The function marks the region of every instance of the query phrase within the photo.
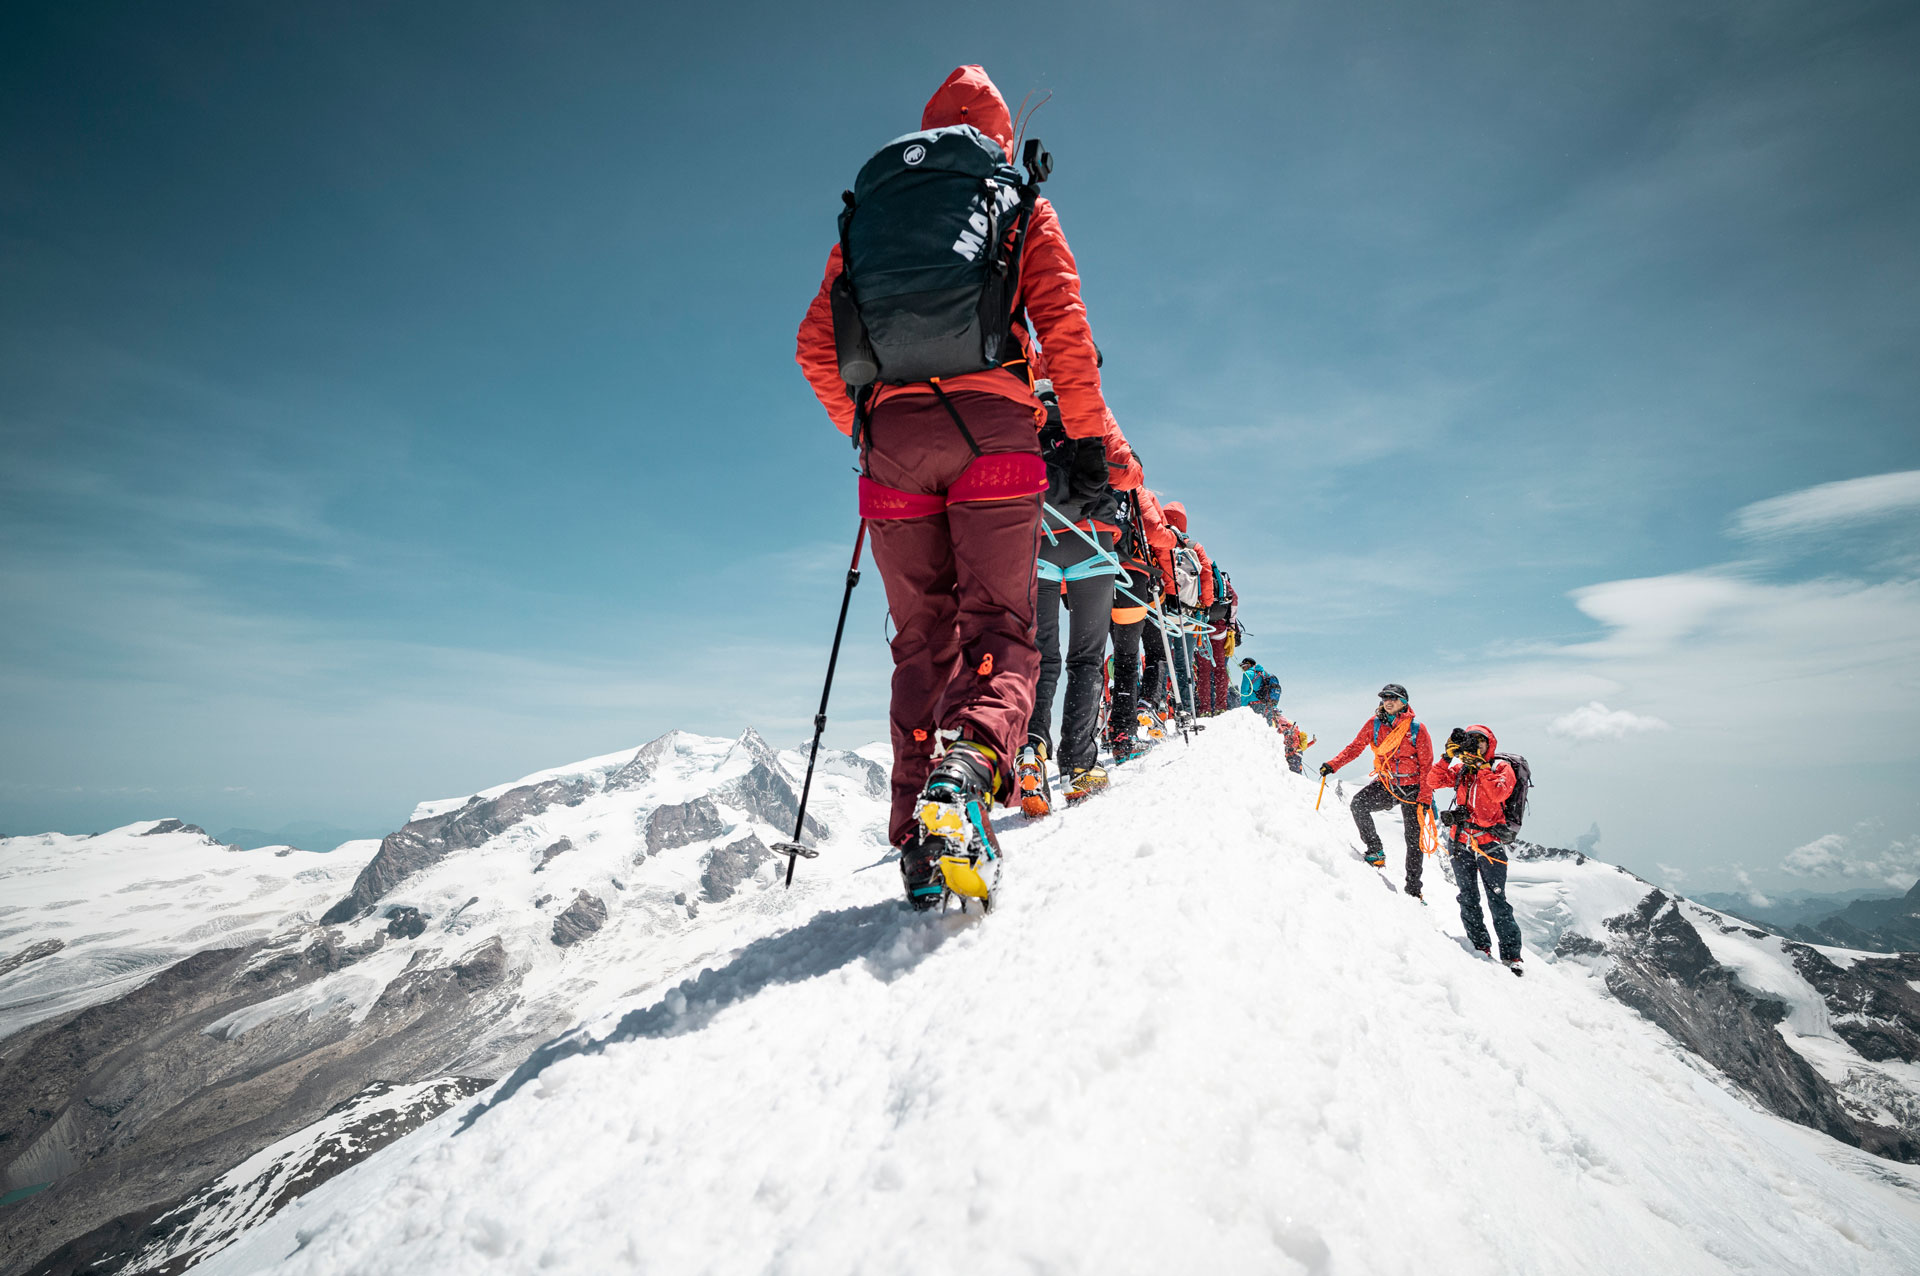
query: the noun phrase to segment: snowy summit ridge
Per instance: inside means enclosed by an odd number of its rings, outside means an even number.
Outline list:
[[[1447,907],[1422,908],[1358,860],[1342,810],[1313,811],[1313,787],[1285,772],[1276,736],[1249,715],[1231,715],[1121,771],[1110,793],[1043,825],[1006,820],[1007,892],[992,916],[910,916],[890,865],[834,854],[802,867],[814,894],[694,978],[650,986],[538,1050],[504,1082],[290,1205],[203,1266],[208,1273],[462,1270],[833,1271],[1737,1271],[1910,1272],[1920,1265],[1920,1180],[1911,1169],[1772,1114],[1737,1081],[1615,995],[1608,923],[1645,905],[1647,884],[1584,857],[1543,855],[1514,877],[1531,970],[1522,981],[1468,949]],[[1795,1035],[1825,1031],[1808,1002],[1783,1016]],[[1650,908],[1651,941],[1675,903]],[[1836,1035],[1816,1038],[1839,1056],[1854,1049]]]

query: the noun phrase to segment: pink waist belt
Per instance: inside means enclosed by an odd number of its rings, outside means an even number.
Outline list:
[[[859,511],[862,518],[873,520],[920,518],[942,513],[951,503],[1013,499],[1046,491],[1047,485],[1046,464],[1039,455],[1025,452],[988,454],[976,458],[945,493],[911,493],[883,485],[864,475],[859,479]]]

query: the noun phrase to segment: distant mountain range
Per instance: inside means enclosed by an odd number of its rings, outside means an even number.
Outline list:
[[[1705,893],[1691,897],[1698,902],[1778,934],[1808,942],[1879,952],[1920,951],[1920,881],[1906,893],[1889,887],[1834,893],[1795,892],[1786,896],[1772,896],[1765,907],[1755,905],[1747,894]]]
[[[222,842],[251,850],[267,846],[292,846],[309,851],[328,852],[349,841],[382,839],[390,829],[353,829],[331,825],[316,821],[295,821],[270,830],[236,826],[214,834]]]

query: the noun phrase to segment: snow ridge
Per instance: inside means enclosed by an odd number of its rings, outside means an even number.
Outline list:
[[[1470,951],[1437,880],[1426,908],[1358,861],[1344,810],[1313,811],[1314,786],[1286,772],[1274,733],[1239,712],[1117,771],[1113,790],[1060,819],[1003,822],[1008,866],[1003,904],[990,918],[906,914],[891,864],[841,852],[803,865],[810,892],[763,933],[663,994],[649,991],[543,1047],[507,1081],[307,1195],[198,1269],[207,1273],[484,1271],[1083,1272],[1448,1272],[1795,1271],[1902,1273],[1920,1269],[1920,1182],[1912,1171],[1767,1115],[1608,992],[1588,957],[1551,961],[1543,921],[1527,915],[1529,974],[1521,981]]]

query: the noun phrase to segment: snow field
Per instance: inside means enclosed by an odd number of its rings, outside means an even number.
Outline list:
[[[897,873],[843,854],[801,864],[812,908],[636,1013],[594,1023],[595,1048],[524,1068],[463,1131],[469,1103],[317,1190],[200,1268],[204,1272],[1120,1272],[1909,1272],[1920,1269],[1920,1198],[1904,1171],[1752,1110],[1689,1065],[1662,1033],[1607,997],[1585,968],[1531,949],[1523,981],[1465,949],[1449,889],[1430,863],[1425,908],[1361,862],[1347,810],[1286,770],[1276,734],[1245,711],[1117,770],[1111,791],[1046,822],[1002,821],[1007,863],[1001,906],[990,918],[910,915],[898,903]]]
[[[378,841],[349,841],[330,853],[278,852],[286,848],[230,849],[202,834],[180,831],[150,834],[158,821],[143,821],[91,837],[52,833],[0,839],[0,956],[8,956],[56,939],[65,946],[56,955],[29,962],[0,977],[0,1039],[39,1021],[122,995],[180,959],[208,949],[238,947],[265,939],[295,920],[314,918],[343,893],[379,847]]]

